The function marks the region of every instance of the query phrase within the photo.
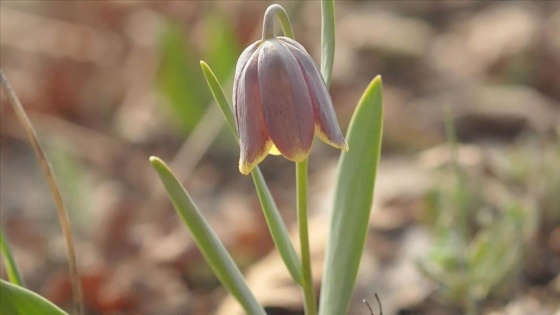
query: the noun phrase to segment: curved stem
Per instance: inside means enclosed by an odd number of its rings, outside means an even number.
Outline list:
[[[275,38],[276,36],[274,32],[274,18],[276,15],[279,19],[283,30],[284,36],[294,39],[293,30],[287,14],[284,8],[278,4],[274,4],[269,6],[265,12],[263,23],[263,27],[262,40],[266,40]]]
[[[317,306],[315,300],[315,295],[312,274],[311,260],[309,240],[308,225],[307,217],[308,213],[307,191],[308,185],[308,161],[306,158],[304,161],[296,163],[296,178],[297,200],[297,210],[299,233],[301,251],[302,267],[302,286],[304,298],[305,315],[317,315]]]

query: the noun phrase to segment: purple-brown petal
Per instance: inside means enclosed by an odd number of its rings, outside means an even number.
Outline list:
[[[308,54],[308,53],[304,47],[300,43],[293,39],[288,37],[280,36],[277,38],[284,44],[291,44],[291,45]]]
[[[246,48],[239,57],[236,65],[236,69],[234,77],[233,88],[233,107],[235,112],[237,105],[237,97],[239,81],[242,72],[246,67],[248,62],[258,49],[260,47],[261,41],[257,41]]]
[[[248,59],[244,69],[240,72],[234,100],[235,105],[235,116],[239,135],[240,153],[239,169],[242,174],[249,174],[253,168],[265,158],[272,145],[268,135],[263,115],[262,104],[260,93],[258,75],[258,52]]]
[[[297,61],[287,48],[275,39],[264,41],[259,52],[258,71],[259,84],[263,107],[264,118],[270,139],[286,159],[298,162],[304,160],[308,155],[311,148],[315,127],[310,95],[306,85],[305,80]]]
[[[348,151],[348,147],[340,129],[333,106],[332,101],[322,76],[313,60],[310,56],[300,44],[293,40],[288,38],[281,38],[280,40],[289,50],[297,60],[305,79],[306,85],[308,88],[312,103],[317,134],[323,141],[337,148]]]

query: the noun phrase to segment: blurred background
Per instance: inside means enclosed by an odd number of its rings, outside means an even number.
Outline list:
[[[366,299],[378,315],[374,293],[379,294],[385,314],[463,314],[469,309],[481,314],[560,314],[560,2],[552,1],[342,1],[336,3],[337,44],[331,91],[342,130],[346,130],[356,103],[370,80],[379,73],[383,76],[385,114],[383,148],[370,231],[350,314],[370,314],[362,299]],[[28,112],[57,175],[72,221],[88,314],[242,314],[237,305],[226,296],[172,208],[147,158],[155,154],[169,163],[225,243],[270,314],[303,314],[300,290],[294,286],[273,247],[250,177],[238,173],[238,148],[208,90],[198,60],[207,61],[229,96],[236,59],[244,48],[260,38],[262,17],[270,1],[1,1],[0,6],[0,41],[1,67]],[[2,227],[29,288],[69,310],[72,302],[64,243],[44,176],[4,94],[0,106],[0,206]],[[317,141],[312,152],[310,167],[311,227],[313,266],[318,289],[339,152]],[[319,64],[320,50],[320,1],[279,1],[288,12],[297,38]],[[294,166],[280,157],[268,157],[260,166],[290,228],[295,221]]]

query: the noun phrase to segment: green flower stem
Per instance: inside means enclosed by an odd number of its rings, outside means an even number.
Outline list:
[[[19,286],[25,286],[22,278],[20,275],[8,245],[2,230],[0,228],[0,252],[4,258],[5,266],[8,278],[10,282]]]
[[[289,38],[294,39],[294,35],[292,27],[287,14],[283,7],[277,4],[273,4],[267,8],[264,16],[263,27],[262,40],[272,39],[275,37],[274,28],[274,16],[277,16],[279,19],[283,30],[284,36]]]
[[[315,295],[312,274],[311,260],[309,238],[307,217],[308,215],[308,200],[307,196],[308,186],[308,158],[303,161],[296,163],[296,178],[297,200],[297,212],[300,242],[302,267],[303,270],[302,287],[304,295],[304,299],[305,315],[317,315],[317,306],[315,300]]]

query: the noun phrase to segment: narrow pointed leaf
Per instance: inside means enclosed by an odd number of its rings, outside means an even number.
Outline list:
[[[3,280],[0,280],[0,314],[21,315],[37,314],[46,315],[69,315],[51,302],[39,295],[22,287],[12,284]]]
[[[5,237],[2,230],[0,228],[0,252],[3,257],[7,275],[10,282],[14,284],[19,286],[23,286],[24,284],[16,265]]]
[[[254,183],[268,227],[275,245],[281,256],[294,281],[300,285],[302,281],[302,270],[300,261],[291,241],[288,230],[284,222],[271,193],[258,166],[251,172]],[[207,81],[209,87],[228,124],[230,130],[235,138],[238,140],[238,136],[232,109],[225,95],[221,86],[210,67],[203,61],[201,61],[201,66]]]
[[[195,241],[214,273],[229,293],[237,299],[248,314],[262,315],[266,315],[265,311],[259,304],[247,285],[242,274],[225,248],[198,209],[188,194],[163,161],[156,157],[151,157],[150,161],[157,172],[169,195],[175,209],[188,228]]]
[[[258,196],[268,225],[275,244],[294,281],[300,285],[302,282],[302,275],[301,264],[289,237],[289,233],[277,208],[277,206],[267,186],[263,176],[259,168],[257,166],[251,173]]]
[[[334,8],[334,0],[322,0],[321,6],[322,12],[321,42],[321,72],[328,88],[330,84],[332,69],[334,60],[335,44],[335,31]]]
[[[373,193],[381,147],[382,131],[382,89],[381,76],[373,79],[360,100],[350,123],[347,139],[350,150],[342,153],[339,163],[339,172],[336,186],[334,202],[330,220],[330,228],[323,273],[319,315],[334,315],[347,314],[355,283],[369,225],[369,218],[373,200]]]
[[[203,61],[199,61],[208,86],[213,96],[221,110],[227,123],[230,130],[236,139],[238,139],[236,125],[234,117],[231,106],[229,104],[221,86],[215,75],[209,66]]]

